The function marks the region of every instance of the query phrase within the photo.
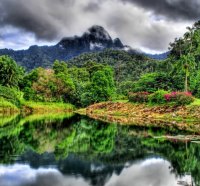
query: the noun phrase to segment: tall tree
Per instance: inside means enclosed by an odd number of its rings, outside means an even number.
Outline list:
[[[22,67],[18,65],[17,64],[13,59],[7,56],[0,56],[0,85],[11,87],[18,86],[20,81],[22,80],[24,73],[24,71]]]

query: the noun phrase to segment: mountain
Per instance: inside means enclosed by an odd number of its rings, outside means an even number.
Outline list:
[[[159,60],[163,60],[167,58],[170,53],[169,51],[164,53],[158,54],[148,54],[144,53],[145,56],[146,54],[146,56],[151,58],[154,59]]]
[[[125,50],[129,47],[123,45],[119,38],[112,39],[108,32],[101,26],[93,26],[87,30],[82,36],[67,37],[62,39],[59,43],[53,46],[39,46],[35,45],[26,50],[20,50],[16,51],[9,49],[0,49],[0,55],[8,55],[12,57],[19,64],[23,66],[28,70],[30,70],[39,67],[50,67],[56,59],[65,61],[84,53],[102,51],[105,49]]]

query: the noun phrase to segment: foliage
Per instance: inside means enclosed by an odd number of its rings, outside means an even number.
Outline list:
[[[53,69],[56,75],[57,74],[62,73],[67,74],[68,72],[67,64],[63,61],[59,62],[61,61],[56,60],[53,65]]]
[[[141,54],[136,53],[129,53],[125,51],[124,51],[108,49],[101,52],[86,53],[72,59],[68,61],[69,66],[73,66],[82,67],[89,66],[89,64],[94,62],[100,64],[104,65],[108,65],[112,67],[114,71],[114,78],[117,84],[123,81],[135,81],[139,79],[141,75],[147,73],[151,72],[155,72],[159,68],[159,62],[155,60],[149,58]]]
[[[6,100],[19,107],[21,104],[23,94],[24,93],[20,92],[14,88],[5,87],[0,85],[0,97],[2,97]]]
[[[134,87],[135,83],[131,81],[124,81],[120,83],[117,88],[117,92],[118,94],[122,94],[127,96],[129,92],[133,91],[134,89]]]
[[[62,101],[69,102],[69,98],[73,93],[75,89],[75,87],[72,80],[69,75],[67,70],[67,66],[66,68],[62,62],[60,66],[64,68],[59,68],[59,65],[57,61],[54,66],[56,73],[51,69],[47,69],[39,68],[32,71],[24,77],[22,90],[24,91],[25,95],[24,94],[25,99],[29,100],[40,101],[47,101],[51,102],[55,101],[62,102]]]
[[[189,86],[194,82],[190,81],[195,79],[189,77],[195,77],[197,73],[200,68],[199,60],[200,58],[200,25],[200,21],[197,21],[191,28],[189,27],[187,28],[188,30],[184,35],[183,37],[178,39],[176,38],[174,42],[170,44],[170,48],[171,52],[169,58],[174,66],[174,68],[172,72],[172,76],[179,74],[179,78],[181,74],[181,76],[185,79],[181,82],[184,86],[184,91],[186,91],[190,90],[193,92],[197,92],[197,90],[192,87],[192,89],[191,90]],[[180,74],[180,72],[181,71],[184,73]]]
[[[194,72],[192,76],[190,76],[190,90],[195,97],[200,98],[200,70],[198,70],[198,72],[197,70],[195,74]]]
[[[157,72],[153,73],[149,73],[142,75],[140,79],[136,82],[135,81],[133,92],[148,92],[152,93],[158,90],[158,89],[162,89],[167,90],[174,89],[173,84],[173,80],[168,74],[161,72]]]
[[[176,105],[187,105],[193,102],[194,100],[194,98],[190,92],[174,92],[168,93],[167,91],[163,90],[159,90],[153,93],[143,92],[135,92],[137,93],[131,92],[128,95],[128,97],[130,102],[139,103],[153,103],[157,104],[172,103]]]
[[[131,92],[128,94],[128,98],[130,102],[143,103],[149,102],[148,101],[148,97],[150,93],[146,92],[139,92],[135,93]]]
[[[112,98],[115,93],[115,87],[113,77],[113,72],[111,68],[106,66],[100,70],[94,71],[91,75],[91,82],[89,82],[86,86],[85,92],[82,94],[81,99],[81,103],[85,106],[90,104],[93,103],[104,101],[106,101]]]
[[[17,65],[17,63],[11,58],[7,56],[0,56],[0,85],[10,87],[17,87],[21,80],[22,80],[24,72],[23,68]]]
[[[176,105],[187,105],[193,102],[194,100],[194,98],[190,92],[172,92],[168,94],[164,94],[166,95],[164,96],[166,101],[169,102],[171,102],[175,104]]]
[[[54,61],[53,69],[47,69],[39,68],[35,69],[29,73],[25,75],[21,88],[24,93],[24,98],[27,100],[31,100],[43,102],[69,102],[79,106],[86,106],[92,103],[110,100],[115,94],[115,83],[113,77],[113,71],[111,67],[91,62],[86,63],[84,67],[80,68],[75,67],[69,68],[65,62]]]
[[[4,112],[3,113],[5,112],[3,111],[6,111],[8,109],[18,110],[16,106],[16,105],[13,104],[2,97],[0,97],[0,113]]]
[[[25,101],[23,104],[24,107],[28,108],[34,112],[35,113],[41,113],[39,112],[43,113],[45,112],[49,113],[51,112],[70,111],[74,110],[74,106],[72,104],[66,103],[58,103],[42,102],[37,102],[29,101]]]
[[[165,96],[168,92],[164,90],[159,90],[155,92],[154,93],[149,95],[149,102],[151,103],[162,104],[166,103],[166,101]]]

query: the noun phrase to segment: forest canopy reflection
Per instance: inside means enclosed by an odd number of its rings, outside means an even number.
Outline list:
[[[52,116],[31,116],[24,118],[20,116],[16,116],[9,119],[1,119],[2,123],[0,129],[0,160],[2,165],[0,167],[0,186],[15,186],[11,179],[6,180],[9,176],[16,180],[15,184],[22,185],[51,185],[45,183],[46,178],[52,178],[51,182],[55,185],[62,186],[69,179],[68,183],[79,186],[78,184],[85,185],[99,185],[114,186],[118,184],[122,185],[128,182],[138,185],[144,185],[148,183],[155,185],[177,185],[177,183],[192,182],[196,185],[200,185],[200,163],[199,156],[200,148],[199,144],[171,141],[160,138],[153,138],[152,136],[160,136],[171,133],[169,131],[152,129],[148,128],[138,128],[131,126],[124,126],[113,124],[108,124],[80,116],[67,115],[62,117]],[[21,177],[17,175],[26,173],[26,177]],[[31,182],[25,178],[33,180],[36,182]]]

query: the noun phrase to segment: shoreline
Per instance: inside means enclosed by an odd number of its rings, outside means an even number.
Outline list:
[[[0,115],[5,115],[20,114],[25,115],[36,114],[57,113],[72,112],[75,110],[75,106],[71,104],[65,103],[61,103],[39,102],[24,102],[20,107],[16,107],[16,106],[10,103],[9,106],[0,105]]]
[[[200,134],[200,106],[191,105],[187,106],[177,106],[161,105],[151,106],[143,104],[134,104],[129,102],[125,103],[115,102],[105,102],[101,103],[97,103],[86,108],[86,115],[91,118],[111,123],[115,123],[125,125],[132,125],[146,127],[156,127],[176,129],[190,132],[194,132],[196,134]]]
[[[10,115],[18,113],[23,115],[38,114],[44,114],[73,112],[74,113],[87,116],[94,119],[109,123],[115,123],[125,125],[132,125],[142,127],[152,127],[165,128],[176,129],[184,131],[193,132],[196,134],[200,135],[200,106],[196,105],[181,106],[163,105],[158,105],[136,104],[128,102],[112,102],[103,102],[94,104],[87,107],[88,108],[76,109],[74,105],[63,103],[53,103],[31,102],[23,102],[21,108],[13,107],[0,107],[0,115]]]

